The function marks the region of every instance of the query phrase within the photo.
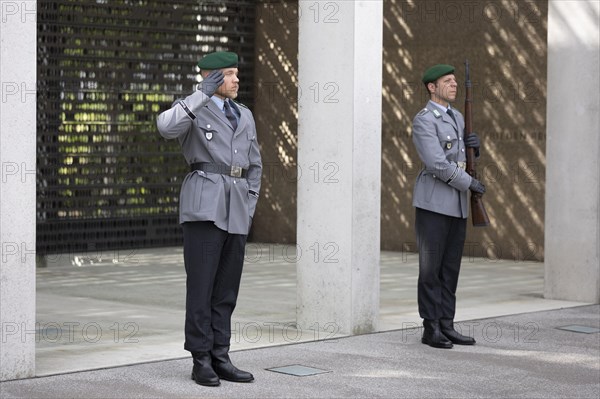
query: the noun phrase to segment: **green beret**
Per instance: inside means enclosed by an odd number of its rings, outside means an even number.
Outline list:
[[[202,70],[211,70],[234,67],[237,67],[238,63],[238,54],[231,52],[214,52],[206,55],[197,63],[198,67]]]
[[[423,76],[422,81],[425,85],[431,82],[435,82],[439,78],[449,74],[454,73],[455,69],[452,65],[442,64],[437,65],[433,66],[426,70]]]

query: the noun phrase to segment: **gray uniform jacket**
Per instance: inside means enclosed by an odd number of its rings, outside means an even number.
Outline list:
[[[199,90],[175,104],[168,110],[160,114],[157,119],[157,126],[161,135],[168,139],[178,138],[183,154],[188,164],[203,162],[221,163],[233,166],[238,166],[248,170],[247,178],[235,177],[196,170],[187,174],[181,186],[179,209],[180,223],[192,221],[213,221],[217,227],[232,234],[248,235],[257,202],[261,183],[262,165],[254,119],[250,110],[243,106],[232,105],[238,110],[239,122],[235,131],[225,115],[211,99]]]
[[[464,118],[457,110],[453,109],[457,123],[430,100],[425,108],[416,115],[413,121],[413,128],[412,137],[419,156],[424,165],[416,180],[413,196],[413,206],[434,212],[450,216],[464,218],[468,218],[468,209],[467,194],[472,178],[465,172],[464,167],[466,160],[466,148],[463,140],[464,132]]]

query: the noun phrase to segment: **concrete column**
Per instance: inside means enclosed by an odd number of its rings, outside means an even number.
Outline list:
[[[298,251],[297,320],[300,328],[325,330],[332,333],[360,334],[377,330],[379,310],[380,200],[382,61],[382,1],[310,1],[299,1],[299,35],[298,166],[299,170],[297,236]]]
[[[36,233],[36,23],[36,1],[0,1],[0,161],[1,165],[0,208],[0,381],[34,376],[35,358],[35,255]]]
[[[548,66],[546,176],[545,241],[545,285],[544,294],[546,298],[595,303],[600,303],[600,276],[599,261],[600,245],[599,226],[600,190],[599,186],[600,168],[599,164],[600,154],[600,105],[598,88],[600,84],[598,16],[600,12],[599,1],[550,1],[548,14]]]

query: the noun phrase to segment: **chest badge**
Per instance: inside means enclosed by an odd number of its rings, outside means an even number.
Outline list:
[[[211,141],[213,137],[213,133],[211,132],[205,132],[205,136],[208,141]]]
[[[447,142],[446,145],[446,147],[449,151],[452,147],[452,143],[451,142]]]

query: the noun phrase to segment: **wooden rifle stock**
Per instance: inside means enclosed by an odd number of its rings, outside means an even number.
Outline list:
[[[482,194],[471,191],[471,213],[473,226],[480,227],[489,226],[490,222],[482,200]],[[466,88],[465,97],[465,138],[469,135],[473,133],[472,124],[472,95],[471,91],[472,87],[470,79],[469,65],[468,60],[465,61],[466,73],[465,84]],[[475,179],[479,180],[477,175],[475,159],[475,149],[471,147],[466,147],[466,172]]]

